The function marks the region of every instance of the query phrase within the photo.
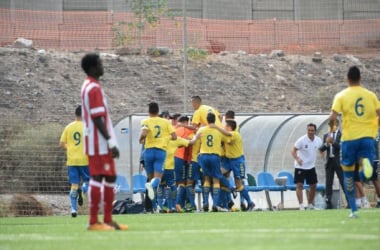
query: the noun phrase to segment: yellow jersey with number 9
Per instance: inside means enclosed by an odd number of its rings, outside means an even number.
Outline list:
[[[141,129],[145,129],[148,130],[147,137],[146,135],[144,147],[147,148],[157,148],[161,149],[166,150],[168,144],[172,133],[175,133],[175,130],[170,121],[170,120],[165,119],[160,117],[151,117],[146,119],[141,122]]]
[[[361,86],[351,86],[336,94],[333,102],[332,109],[334,111],[342,114],[342,141],[348,141],[368,137],[375,138],[378,131],[378,119],[376,110],[380,110],[380,104],[376,94]]]
[[[61,135],[60,142],[66,143],[67,166],[88,166],[88,158],[86,154],[85,156],[83,145],[84,147],[83,136],[83,125],[81,121],[74,121],[67,125],[63,131]]]

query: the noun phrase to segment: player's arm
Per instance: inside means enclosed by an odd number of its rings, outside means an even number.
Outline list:
[[[62,141],[60,141],[59,146],[64,149],[67,149],[67,143],[66,143]]]
[[[146,137],[148,133],[148,129],[146,128],[142,128],[140,134],[139,138],[139,142],[140,144],[144,144],[145,140]]]
[[[218,126],[215,124],[209,124],[210,129],[211,128],[215,128],[220,131],[223,135],[228,136],[232,136],[232,133],[229,131],[223,128]]]
[[[338,117],[338,113],[334,110],[331,110],[329,117],[329,123],[328,121],[329,125],[331,123],[335,123],[335,121],[336,121]]]
[[[61,135],[60,141],[59,143],[59,147],[64,148],[62,149],[67,149],[67,135],[66,128],[65,128]]]
[[[380,124],[380,109],[376,110],[378,121],[379,126]]]
[[[102,116],[97,117],[93,118],[93,121],[96,127],[100,132],[105,139],[107,140],[108,146],[111,150],[113,158],[118,158],[120,154],[120,153],[117,147],[116,143],[113,138],[109,135],[104,122]]]
[[[197,140],[201,137],[201,133],[199,130],[195,135],[190,141],[189,143],[190,145],[194,145]]]
[[[171,135],[171,140],[176,140],[177,138],[176,132],[172,132]]]
[[[183,123],[177,123],[177,127],[182,127],[195,131],[197,130],[199,126],[195,124],[191,124],[191,125]]]

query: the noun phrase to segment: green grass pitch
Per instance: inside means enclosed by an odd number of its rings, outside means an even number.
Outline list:
[[[294,210],[284,211],[262,212],[210,213],[159,214],[118,215],[113,217],[116,221],[130,225],[128,231],[103,232],[91,232],[86,230],[88,216],[84,215],[74,218],[68,216],[0,218],[0,250],[21,249],[25,250],[42,249],[72,249],[85,250],[106,249],[110,250],[133,249],[155,250],[160,249],[206,249],[228,250],[268,249],[279,250],[288,249],[295,250],[316,249],[320,250],[331,249],[337,250],[360,249],[380,249],[380,209],[364,209],[360,210],[358,219],[348,219],[349,210],[345,209],[339,210],[325,210],[303,211]]]

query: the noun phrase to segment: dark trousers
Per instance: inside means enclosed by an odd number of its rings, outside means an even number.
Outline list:
[[[325,167],[326,175],[326,191],[325,189],[326,195],[326,201],[327,203],[331,203],[332,194],[332,190],[334,177],[334,173],[336,173],[340,184],[344,191],[344,184],[343,171],[340,165],[338,160],[335,158],[329,158],[326,163]]]

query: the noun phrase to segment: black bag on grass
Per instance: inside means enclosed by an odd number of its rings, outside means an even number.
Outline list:
[[[112,214],[135,214],[142,213],[144,212],[144,208],[143,204],[135,203],[132,199],[128,198],[124,200],[118,200],[114,201],[113,205],[113,209]]]

